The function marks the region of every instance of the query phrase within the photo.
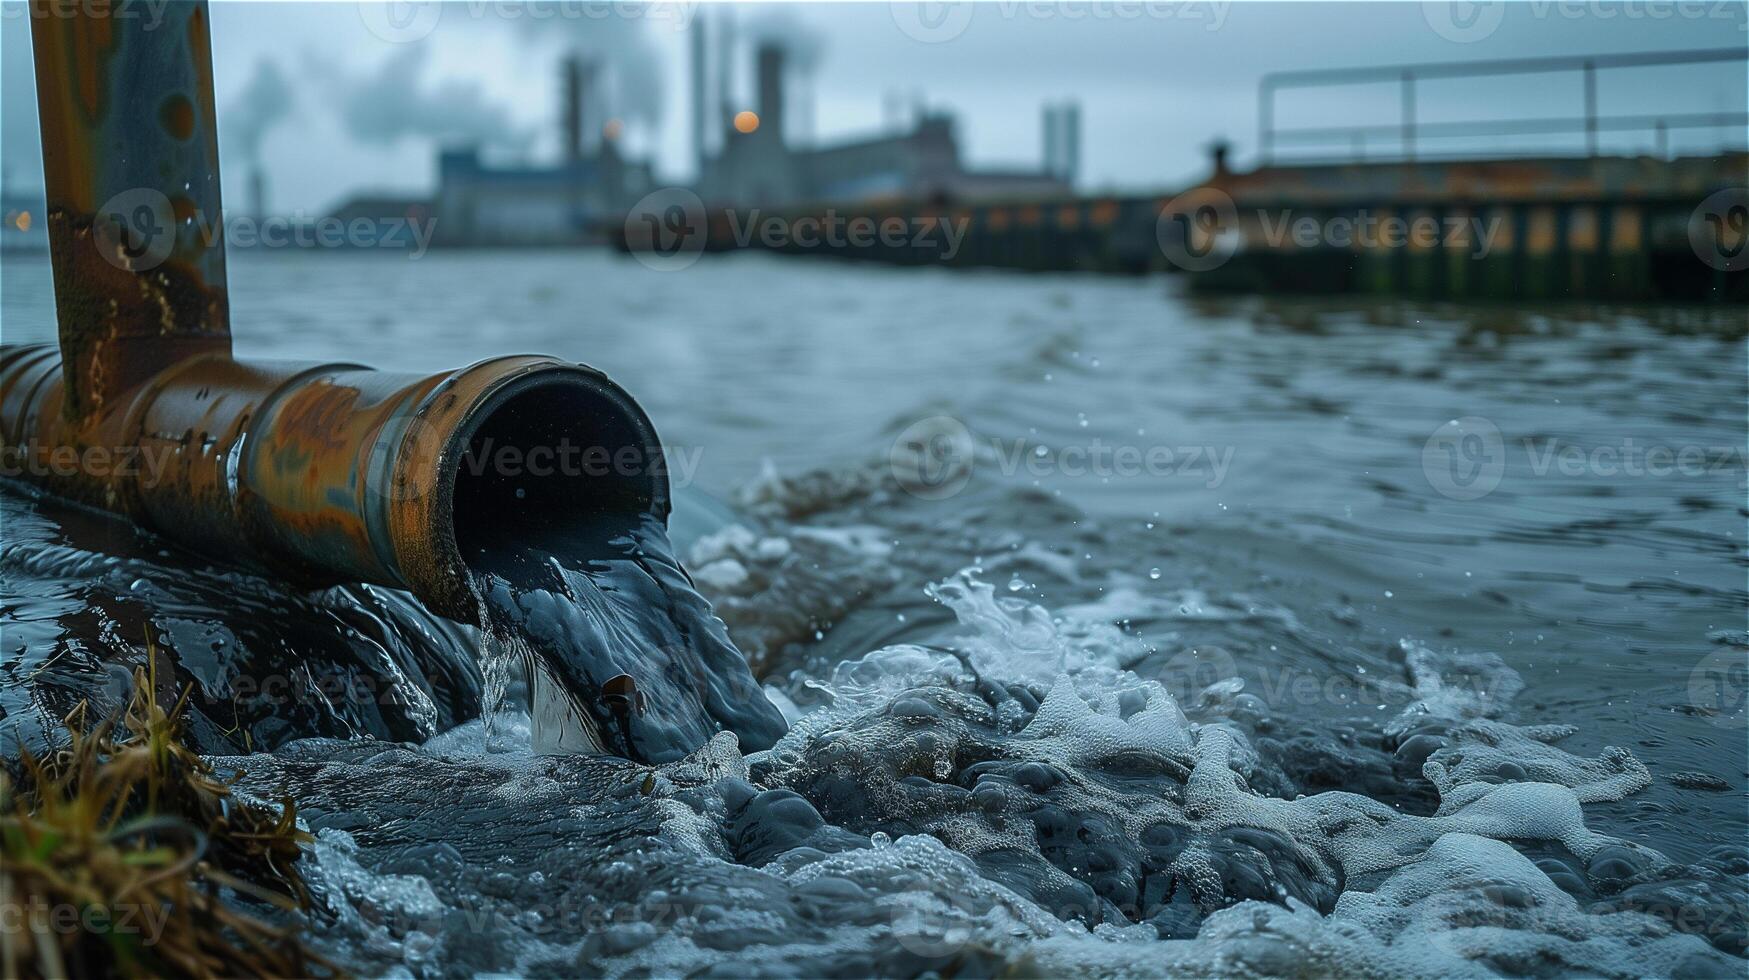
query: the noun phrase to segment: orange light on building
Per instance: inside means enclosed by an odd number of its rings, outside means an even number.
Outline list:
[[[621,135],[623,130],[623,123],[618,119],[610,119],[602,126],[602,135],[605,140],[609,142],[617,141]]]
[[[32,220],[32,216],[28,210],[18,212],[14,219],[13,223],[18,230],[22,232],[28,232],[31,226]]]
[[[737,113],[733,118],[733,127],[742,134],[751,134],[758,129],[760,122],[758,115],[752,111],[744,110]]]

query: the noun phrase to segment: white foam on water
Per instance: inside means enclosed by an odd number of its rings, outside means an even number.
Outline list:
[[[1081,784],[1079,806],[1107,814],[1130,835],[1163,821],[1205,838],[1228,828],[1260,828],[1288,839],[1308,868],[1328,867],[1349,883],[1326,916],[1292,896],[1211,908],[1194,938],[1160,941],[1150,926],[1104,923],[1091,929],[1063,918],[984,874],[969,857],[997,848],[1038,848],[1029,832],[951,812],[904,811],[927,832],[828,855],[804,846],[765,867],[792,888],[853,894],[886,917],[877,929],[830,929],[799,945],[764,950],[758,961],[813,962],[891,943],[924,957],[975,949],[1003,950],[1049,975],[1305,975],[1449,976],[1561,970],[1609,976],[1656,975],[1683,961],[1712,969],[1734,962],[1695,937],[1677,934],[1657,918],[1637,913],[1590,914],[1507,841],[1557,842],[1582,860],[1615,846],[1660,864],[1661,854],[1588,829],[1580,803],[1621,797],[1645,785],[1646,769],[1622,749],[1584,760],[1548,744],[1564,732],[1494,721],[1509,705],[1515,675],[1491,654],[1457,659],[1456,677],[1439,669],[1453,661],[1409,645],[1408,683],[1421,697],[1405,715],[1404,731],[1437,718],[1453,723],[1451,742],[1426,765],[1443,798],[1437,814],[1421,817],[1354,793],[1327,792],[1291,800],[1250,791],[1243,774],[1258,763],[1244,733],[1229,723],[1193,724],[1166,690],[1117,666],[1132,656],[1135,640],[1104,624],[1054,620],[1045,610],[963,573],[930,589],[970,631],[944,650],[900,644],[839,665],[823,688],[828,703],[796,719],[793,731],[761,759],[776,766],[781,782],[817,763],[822,743],[840,750],[831,760],[863,759],[897,773],[952,771],[940,761],[974,742],[953,719],[1001,727],[1000,712],[958,692],[969,683],[1030,683],[1048,690],[1041,704],[999,744],[1006,757],[1044,761],[1076,783],[1082,770],[1119,758],[1188,762],[1180,800],[1135,798]],[[708,951],[667,936],[625,960],[603,961],[616,972],[685,972],[708,961]],[[1218,901],[1223,886],[1209,852],[1186,846],[1178,869],[1199,899]],[[710,823],[683,809],[674,831],[704,852]],[[919,746],[903,737],[903,716],[944,715]],[[872,809],[898,805],[878,779],[859,769]],[[1522,778],[1501,782],[1496,762],[1509,755],[1523,770]]]

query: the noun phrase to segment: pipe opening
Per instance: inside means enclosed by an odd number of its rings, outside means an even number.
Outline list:
[[[489,401],[469,437],[454,478],[451,511],[455,540],[465,564],[477,570],[495,564],[494,558],[530,545],[548,546],[563,538],[572,554],[590,558],[590,541],[604,555],[609,541],[652,510],[665,518],[667,500],[666,477],[660,446],[652,427],[630,398],[609,383],[581,373],[532,374]]]

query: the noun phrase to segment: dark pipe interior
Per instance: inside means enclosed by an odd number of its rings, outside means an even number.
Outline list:
[[[492,406],[472,434],[454,484],[452,510],[456,540],[464,561],[477,568],[495,564],[493,557],[531,546],[552,545],[563,539],[573,554],[591,537],[602,545],[666,497],[659,444],[628,396],[573,374],[533,379]]]

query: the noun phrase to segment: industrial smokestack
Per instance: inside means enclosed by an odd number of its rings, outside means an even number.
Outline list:
[[[1060,151],[1061,177],[1065,183],[1073,185],[1078,175],[1080,152],[1080,119],[1078,102],[1071,101],[1064,104],[1059,128],[1061,147]]]
[[[583,153],[583,68],[579,55],[569,54],[562,61],[561,131],[564,142],[564,159],[572,164],[582,159]]]
[[[1079,167],[1080,145],[1080,123],[1078,102],[1066,101],[1060,104],[1046,103],[1042,110],[1043,138],[1043,169],[1045,174],[1071,184],[1075,181]]]
[[[734,8],[728,4],[717,8],[721,14],[717,34],[717,97],[719,104],[721,132],[726,133],[730,128],[737,109],[733,103],[733,82],[735,34]]]
[[[764,43],[759,46],[757,54],[757,77],[758,81],[757,112],[760,118],[760,129],[766,129],[781,143],[783,136],[783,88],[784,52],[781,46],[771,43]]]
[[[250,166],[248,181],[248,207],[250,215],[257,221],[265,219],[268,215],[266,180],[264,169],[258,161]]]
[[[1059,151],[1060,141],[1057,128],[1058,116],[1056,106],[1046,102],[1042,108],[1042,152],[1044,173],[1049,176],[1057,176],[1060,166]]]
[[[707,148],[706,143],[708,123],[707,118],[707,41],[704,18],[701,11],[690,27],[691,93],[691,115],[693,148],[698,177],[702,180],[706,167]]]

